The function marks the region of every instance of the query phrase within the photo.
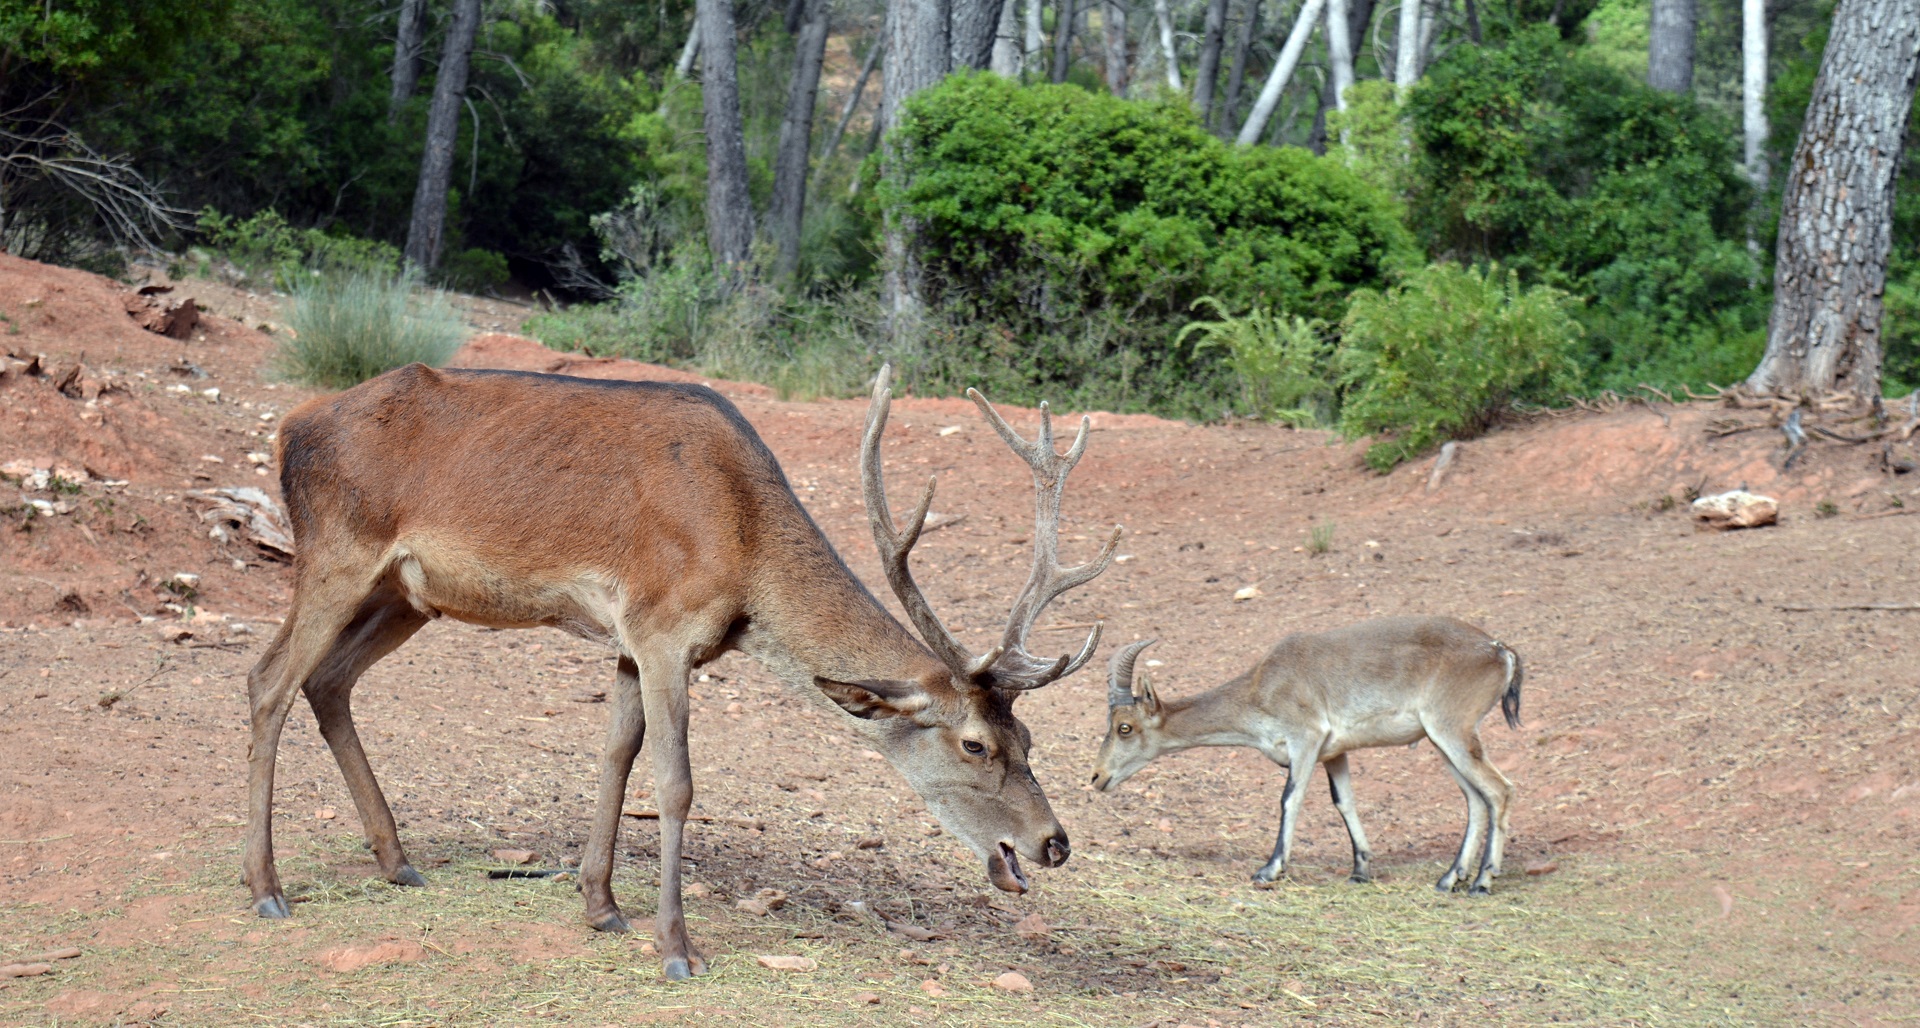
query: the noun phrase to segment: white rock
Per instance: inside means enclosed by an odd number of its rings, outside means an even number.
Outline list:
[[[1706,527],[1721,529],[1756,527],[1777,523],[1778,505],[1776,499],[1742,490],[1733,491],[1699,498],[1691,504],[1692,514]]]

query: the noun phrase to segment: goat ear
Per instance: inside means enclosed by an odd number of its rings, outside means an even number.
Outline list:
[[[1138,681],[1138,704],[1149,713],[1157,713],[1159,708],[1159,702],[1154,692],[1150,676],[1142,673]]]
[[[815,682],[824,694],[848,713],[867,720],[910,715],[924,709],[930,704],[931,698],[919,682],[892,680],[864,680],[851,683],[816,677]]]

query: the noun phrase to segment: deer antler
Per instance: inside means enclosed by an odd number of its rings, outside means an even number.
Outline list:
[[[1040,612],[1056,597],[1095,578],[1109,566],[1122,532],[1118,525],[1096,559],[1065,569],[1058,562],[1058,533],[1060,497],[1068,475],[1083,455],[1091,422],[1084,416],[1075,439],[1065,456],[1055,451],[1048,405],[1040,404],[1040,432],[1032,443],[1021,437],[998,413],[976,388],[966,391],[1006,444],[1029,464],[1034,476],[1036,517],[1033,570],[1014,604],[1002,643],[982,659],[979,671],[991,673],[994,686],[1012,690],[1033,690],[1074,672],[1092,657],[1101,635],[1101,624],[1096,624],[1080,652],[1050,661],[1033,656],[1027,649],[1027,639]]]
[[[955,672],[971,677],[985,667],[951,635],[917,586],[909,567],[908,556],[923,530],[935,489],[935,477],[929,476],[925,492],[902,534],[894,524],[885,493],[880,446],[890,407],[890,365],[883,365],[875,381],[861,451],[861,469],[865,503],[886,578],[911,620],[937,658]]]
[[[1133,685],[1135,663],[1140,653],[1146,648],[1156,643],[1159,639],[1155,638],[1133,643],[1116,652],[1109,662],[1109,709],[1133,705],[1137,699]]]

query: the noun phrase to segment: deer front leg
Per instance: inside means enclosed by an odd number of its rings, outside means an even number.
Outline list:
[[[599,785],[594,818],[581,860],[581,890],[586,903],[586,915],[592,926],[601,931],[622,932],[631,930],[611,891],[611,877],[626,791],[633,763],[643,744],[646,722],[643,694],[637,666],[632,657],[624,653],[618,657],[615,688],[606,747],[602,754]]]
[[[1283,875],[1290,860],[1293,834],[1304,799],[1304,787],[1318,761],[1320,740],[1315,740],[1309,745],[1289,745],[1288,775],[1282,798],[1282,818],[1274,849],[1268,862],[1253,874],[1253,881],[1268,884]]]
[[[685,924],[681,889],[683,834],[693,795],[688,744],[688,675],[691,666],[683,654],[667,659],[641,657],[640,669],[646,721],[655,727],[653,759],[656,797],[659,809],[661,869],[655,939],[666,978],[680,981],[706,971],[704,957],[692,946]]]
[[[1350,782],[1347,754],[1341,754],[1326,761],[1325,766],[1333,802],[1343,818],[1350,836],[1353,852],[1353,868],[1349,879],[1357,884],[1372,881],[1370,871],[1371,851],[1358,817]]]

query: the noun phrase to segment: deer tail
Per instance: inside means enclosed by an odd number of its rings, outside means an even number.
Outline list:
[[[1525,677],[1523,665],[1516,652],[1501,642],[1495,641],[1493,645],[1500,656],[1506,668],[1506,688],[1500,699],[1502,712],[1510,729],[1521,728],[1522,685]]]

